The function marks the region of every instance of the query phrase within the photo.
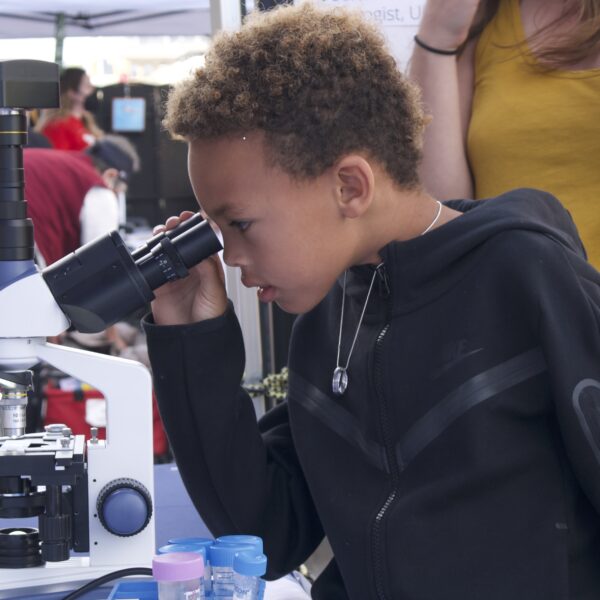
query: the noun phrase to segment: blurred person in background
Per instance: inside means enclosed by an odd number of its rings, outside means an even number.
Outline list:
[[[558,197],[572,215],[593,265],[600,268],[600,118],[600,0],[427,0],[410,65],[410,75],[422,88],[424,101],[433,119],[425,131],[424,156],[420,174],[428,191],[438,198],[486,198],[519,187],[534,187],[548,191]]]
[[[47,137],[43,134],[34,130],[29,124],[27,132],[27,142],[26,147],[31,148],[52,148],[52,145]]]
[[[85,70],[75,67],[64,69],[60,77],[60,109],[49,109],[42,111],[41,117],[36,126],[36,130],[47,137],[54,148],[65,150],[83,150],[91,146],[104,135],[102,130],[98,127],[92,114],[85,109],[85,101],[95,91]]]
[[[84,244],[118,227],[119,215],[117,198],[115,193],[140,166],[139,158],[133,146],[122,136],[107,135],[92,147],[82,152],[37,148],[24,148],[25,190],[29,215],[35,224],[35,240],[39,264],[50,264]]]

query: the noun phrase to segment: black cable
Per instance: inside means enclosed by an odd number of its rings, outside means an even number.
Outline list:
[[[123,577],[139,575],[152,576],[152,569],[140,567],[138,568],[132,568],[124,569],[110,573],[91,581],[64,597],[63,600],[74,600],[81,597],[86,593],[106,583]]]

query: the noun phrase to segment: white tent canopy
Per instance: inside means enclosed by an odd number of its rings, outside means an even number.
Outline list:
[[[63,36],[116,35],[120,36],[135,35],[210,35],[211,29],[210,0],[173,0],[169,2],[162,0],[53,0],[5,0],[0,3],[0,38],[54,37],[57,33],[57,25],[60,18],[64,19],[62,32]]]

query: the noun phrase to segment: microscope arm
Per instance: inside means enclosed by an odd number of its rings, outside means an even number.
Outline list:
[[[153,489],[152,386],[150,374],[145,367],[137,362],[47,343],[46,336],[60,333],[69,326],[69,322],[60,309],[40,273],[35,272],[0,290],[0,310],[11,317],[0,319],[0,368],[9,371],[18,371],[43,361],[101,391],[106,400],[107,413],[106,440],[91,439],[87,441],[87,469],[90,566],[111,565],[117,567],[150,564],[154,548],[154,520],[151,513]],[[148,499],[149,512],[146,525],[138,534],[124,537],[115,536],[102,518],[104,501],[114,484],[138,491]]]
[[[147,527],[137,535],[123,538],[118,546],[114,544],[115,537],[100,524],[98,503],[103,488],[112,482],[121,478],[134,480],[140,483],[152,494],[153,490],[152,419],[152,384],[149,372],[142,364],[133,361],[42,342],[34,344],[39,358],[100,390],[106,398],[107,415],[106,440],[87,441],[90,539],[90,564],[131,565],[133,556],[138,564],[146,565],[150,562],[154,548],[154,524],[152,516]]]
[[[34,338],[58,335],[69,327],[69,322],[53,296],[40,272],[35,272],[27,276],[18,279],[0,290],[0,338]]]

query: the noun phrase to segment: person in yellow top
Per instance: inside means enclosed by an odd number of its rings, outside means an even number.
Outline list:
[[[425,135],[421,177],[428,190],[438,198],[485,198],[517,187],[534,187],[553,193],[570,212],[579,230],[590,261],[597,269],[600,265],[600,0],[427,0],[410,65],[410,75],[422,88],[424,101],[432,118]]]

